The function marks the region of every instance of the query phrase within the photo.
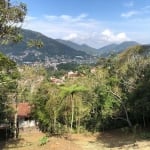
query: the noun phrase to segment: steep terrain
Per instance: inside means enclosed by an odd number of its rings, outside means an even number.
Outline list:
[[[49,38],[45,36],[40,33],[29,30],[22,30],[22,33],[24,37],[22,42],[16,44],[11,44],[0,46],[0,51],[8,55],[12,58],[19,62],[33,62],[40,61],[42,62],[46,60],[51,58],[56,59],[73,59],[77,57],[75,56],[79,56],[83,57],[84,60],[90,56],[86,54],[87,53],[77,50],[76,50],[61,43],[60,43],[53,39]],[[37,40],[41,40],[44,44],[45,45],[41,48],[33,47],[28,47],[26,43],[31,39]]]
[[[130,47],[137,45],[138,45],[140,44],[134,41],[126,41],[119,44],[113,43],[102,47],[98,49],[91,47],[85,44],[80,44],[82,45],[72,42],[72,41],[57,39],[57,41],[68,46],[77,50],[79,50],[87,53],[91,55],[102,56],[106,57],[110,55],[116,53],[114,54],[119,53],[125,50]]]
[[[48,37],[38,32],[23,29],[22,31],[23,37],[24,35],[23,41],[22,41],[18,43],[13,43],[6,45],[0,45],[0,52],[1,52],[7,55],[14,60],[19,63],[32,63],[41,62],[47,65],[53,63],[59,63],[61,62],[66,63],[71,62],[86,63],[90,63],[92,59],[92,63],[96,61],[96,57],[93,56],[101,56],[106,57],[112,54],[113,53],[119,53],[123,51],[129,47],[132,46],[138,45],[138,43],[133,41],[127,41],[120,44],[111,44],[103,47],[99,49],[93,48],[85,44],[81,45],[70,41],[67,41],[59,39],[56,40]],[[42,41],[44,45],[40,48],[34,47],[28,47],[27,42],[32,39],[36,40],[40,40]]]
[[[100,52],[101,56],[109,56],[111,54],[121,53],[122,52],[128,48],[136,45],[138,45],[140,44],[134,41],[126,41],[124,42],[123,42],[119,44],[111,44],[103,47],[99,49],[99,54]]]
[[[68,46],[77,50],[78,50],[88,53],[86,54],[95,55],[99,55],[100,54],[98,49],[91,47],[90,46],[85,44],[80,44],[82,45],[73,42],[71,41],[65,40],[57,39],[57,41]]]

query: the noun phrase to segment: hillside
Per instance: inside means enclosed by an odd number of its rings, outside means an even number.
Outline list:
[[[57,39],[57,41],[70,47],[74,49],[79,50],[85,52],[90,55],[99,55],[99,50],[95,48],[88,46],[90,45],[84,44],[80,44],[82,45],[73,42],[71,41],[59,39]]]
[[[119,54],[119,57],[123,59],[127,59],[126,60],[134,56],[134,57],[138,55],[146,57],[149,57],[150,55],[150,45],[136,45],[138,46],[131,47]]]
[[[98,49],[93,48],[85,44],[81,45],[70,41],[67,41],[59,39],[56,40],[48,37],[40,33],[34,31],[22,29],[22,33],[24,37],[23,41],[16,44],[0,45],[0,52],[1,52],[7,55],[14,60],[19,63],[30,63],[41,62],[47,65],[50,64],[55,63],[66,62],[64,63],[75,61],[73,62],[83,63],[87,63],[91,62],[92,59],[94,63],[97,59],[92,56],[102,56],[106,57],[113,53],[119,53],[131,46],[137,45],[139,43],[131,41],[125,42],[124,42],[120,44],[111,44]],[[27,46],[27,42],[31,39],[37,40],[41,40],[44,44],[43,48],[31,47]]]
[[[80,56],[84,59],[86,59],[90,56],[84,52],[76,50],[70,47],[58,42],[55,40],[51,38],[49,38],[40,33],[29,30],[22,30],[22,33],[24,37],[23,41],[19,43],[12,44],[0,46],[0,51],[4,53],[14,59],[18,62],[34,62],[38,61],[44,62],[42,61],[47,61],[50,59],[54,59],[58,58],[59,59],[63,59],[67,60],[72,59],[72,60],[76,58],[76,56]],[[41,40],[44,44],[45,45],[41,48],[32,47],[32,48],[27,46],[27,41],[31,40],[29,39]]]
[[[130,47],[137,45],[138,45],[140,44],[134,41],[126,41],[124,42],[123,42],[119,44],[111,44],[103,47],[99,49],[99,51],[102,57],[103,56],[108,56],[113,53],[119,53],[125,50]]]
[[[119,44],[113,43],[105,46],[98,49],[91,47],[86,44],[80,44],[82,45],[73,42],[71,41],[59,39],[57,39],[57,41],[74,49],[79,50],[85,52],[90,55],[97,56],[102,56],[106,57],[113,53],[119,53],[123,51],[132,46],[138,45],[140,44],[134,41],[126,41]]]

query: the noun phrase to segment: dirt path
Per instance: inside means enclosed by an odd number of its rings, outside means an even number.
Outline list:
[[[89,135],[81,134],[75,134],[70,136],[62,137],[50,137],[45,145],[41,146],[39,144],[40,139],[44,136],[46,136],[44,134],[38,131],[30,131],[30,130],[26,132],[22,132],[19,139],[15,141],[14,140],[10,140],[6,142],[0,143],[0,150],[61,150],[110,150],[149,150],[150,148],[150,140],[144,140],[138,139],[134,137],[131,135],[118,134],[118,132],[111,132],[100,134],[94,134],[96,135],[88,134]]]
[[[74,135],[72,136],[73,140],[72,141],[76,144],[81,147],[82,150],[150,150],[150,139],[145,140],[141,139],[138,138],[132,135],[125,135],[124,133],[112,132],[107,132],[109,133],[104,133],[93,135],[84,135],[82,134],[78,135]]]
[[[79,134],[81,135],[74,135],[72,136],[73,140],[72,141],[76,144],[82,148],[82,150],[105,150],[104,144],[102,142],[98,142],[96,136],[90,135],[85,135]]]

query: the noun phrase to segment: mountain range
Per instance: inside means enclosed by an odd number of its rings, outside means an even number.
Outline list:
[[[81,44],[81,45],[74,42],[68,40],[56,39],[57,41],[70,47],[74,49],[79,50],[85,52],[90,55],[96,55],[96,56],[100,54],[98,49],[92,47],[86,44]]]
[[[18,62],[33,62],[40,61],[42,62],[48,59],[56,59],[54,58],[61,59],[74,59],[78,56],[82,57],[84,59],[88,59],[86,58],[91,57],[86,53],[72,48],[68,46],[58,42],[55,40],[51,38],[49,38],[42,34],[34,31],[28,30],[22,30],[22,33],[24,37],[22,42],[17,43],[13,43],[6,45],[0,45],[0,51],[5,54],[16,60]],[[44,43],[43,47],[39,48],[35,47],[29,47],[27,44],[27,43],[30,39],[39,40],[40,40]]]
[[[116,53],[120,53],[130,47],[137,46],[135,45],[140,45],[140,44],[134,41],[126,41],[124,42],[123,42],[119,44],[110,44],[99,49],[100,55],[103,56],[109,56],[111,54]]]
[[[88,63],[92,61],[93,63],[96,59],[96,57],[103,56],[101,57],[106,57],[113,53],[119,53],[131,46],[140,45],[136,42],[132,41],[128,41],[118,44],[112,44],[102,47],[98,49],[92,47],[85,44],[78,44],[71,41],[67,41],[59,39],[53,39],[46,36],[38,32],[23,29],[22,31],[21,31],[24,37],[22,41],[16,44],[12,43],[7,45],[0,45],[0,51],[13,59],[17,62],[25,63],[44,62],[51,63],[56,62],[54,63],[64,62],[62,63],[74,61],[80,63]],[[27,42],[31,39],[38,40],[40,39],[44,44],[44,46],[40,48],[27,46]]]
[[[106,57],[113,53],[119,53],[128,48],[129,47],[137,45],[138,45],[140,44],[134,41],[126,41],[119,44],[115,44],[115,43],[107,45],[97,49],[89,46],[90,45],[82,44],[81,45],[76,43],[75,43],[71,41],[59,39],[57,39],[57,41],[70,47],[81,51],[85,52],[90,55],[99,56],[104,56]]]

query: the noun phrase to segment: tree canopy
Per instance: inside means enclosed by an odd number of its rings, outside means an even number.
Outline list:
[[[0,5],[0,39],[2,44],[6,44],[11,41],[14,42],[20,41],[22,39],[22,35],[19,32],[19,30],[23,22],[26,15],[27,11],[26,5],[23,3],[14,4],[9,0],[1,0]]]
[[[10,107],[14,100],[16,95],[15,95],[17,87],[17,80],[19,76],[19,72],[18,71],[15,63],[11,60],[5,56],[1,54],[0,55],[0,119],[1,123],[5,120],[11,117],[12,117],[12,113]]]

